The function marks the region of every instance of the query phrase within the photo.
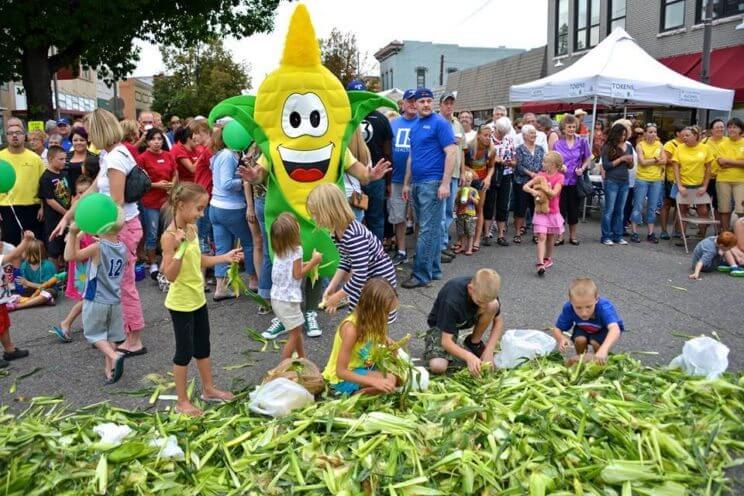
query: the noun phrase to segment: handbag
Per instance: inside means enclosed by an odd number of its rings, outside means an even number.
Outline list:
[[[589,177],[588,171],[585,171],[577,180],[577,192],[580,199],[585,198],[591,198],[594,192],[593,185]]]
[[[126,177],[124,195],[124,201],[127,203],[134,203],[139,202],[144,195],[151,189],[152,183],[151,179],[145,170],[139,166],[135,166]]]
[[[360,209],[364,211],[368,210],[368,205],[369,199],[367,195],[361,192],[354,191],[349,198],[349,202],[352,207]]]

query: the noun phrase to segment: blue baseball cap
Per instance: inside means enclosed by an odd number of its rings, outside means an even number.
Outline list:
[[[433,94],[431,90],[427,88],[418,88],[415,92],[414,97],[416,100],[424,98],[433,98]]]
[[[57,120],[57,125],[65,125],[69,126],[70,124],[70,120],[66,118],[61,118]]]
[[[365,82],[361,80],[357,79],[358,80],[354,80],[347,84],[346,90],[353,91],[365,91],[367,88]]]
[[[406,100],[410,100],[415,98],[416,92],[415,90],[411,89],[406,89],[403,95],[403,99]]]

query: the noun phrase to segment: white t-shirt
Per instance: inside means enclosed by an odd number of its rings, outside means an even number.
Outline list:
[[[4,264],[3,260],[6,254],[15,249],[15,246],[6,242],[2,242],[3,247],[3,251],[0,255],[0,267],[2,267],[2,274],[0,274],[0,304],[5,304],[11,300],[16,288],[15,283],[14,268],[12,264]]]
[[[285,302],[302,303],[302,297],[301,286],[302,280],[293,278],[293,267],[294,261],[298,259],[302,260],[303,252],[301,245],[281,258],[275,254],[272,267],[272,286],[270,295],[271,299]]]
[[[536,137],[535,144],[543,148],[546,155],[549,152],[547,138],[545,133],[541,131],[536,131]],[[515,145],[515,149],[521,145],[524,144],[524,138],[522,133],[517,133],[514,141]]]
[[[133,168],[137,166],[136,161],[124,145],[120,144],[115,146],[112,150],[100,159],[100,171],[97,178],[97,187],[99,192],[110,196],[110,190],[108,174],[108,169],[111,168],[119,171],[126,175],[130,173]],[[139,214],[138,208],[136,203],[124,203],[123,208],[125,220],[128,221],[138,216]]]

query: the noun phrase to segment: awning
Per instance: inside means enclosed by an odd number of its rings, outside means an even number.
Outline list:
[[[744,61],[744,45],[716,49],[712,51],[710,66],[710,85],[735,90],[734,102],[744,102],[744,65],[740,62]],[[699,80],[702,66],[702,56],[700,52],[696,53],[663,58],[659,59],[661,63],[687,77]]]
[[[592,109],[592,104],[555,103],[536,101],[538,102],[525,102],[514,106],[519,106],[521,113],[525,113],[529,112],[537,114],[551,114],[568,112],[573,113],[576,109],[581,108],[587,111],[587,113],[591,113]],[[597,109],[603,109],[606,107],[600,104]]]

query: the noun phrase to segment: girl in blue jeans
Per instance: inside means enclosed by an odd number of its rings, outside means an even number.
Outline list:
[[[633,147],[626,140],[627,132],[624,124],[614,124],[608,135],[607,141],[602,150],[602,166],[604,174],[604,200],[602,222],[601,227],[602,243],[606,245],[627,244],[623,237],[623,220],[624,208],[628,193],[629,185],[629,171],[633,166]]]
[[[224,147],[220,131],[216,131],[213,135],[213,144],[214,154],[210,160],[210,166],[213,177],[213,189],[209,207],[209,214],[212,227],[217,256],[227,253],[233,248],[236,238],[240,240],[244,253],[245,268],[248,275],[248,286],[254,290],[257,286],[256,271],[253,262],[253,241],[246,217],[247,204],[244,192],[243,182],[238,173],[239,159],[236,153]],[[228,264],[223,263],[215,265],[215,275],[217,282],[213,300],[218,301],[237,296],[230,293],[227,287],[226,278]]]

